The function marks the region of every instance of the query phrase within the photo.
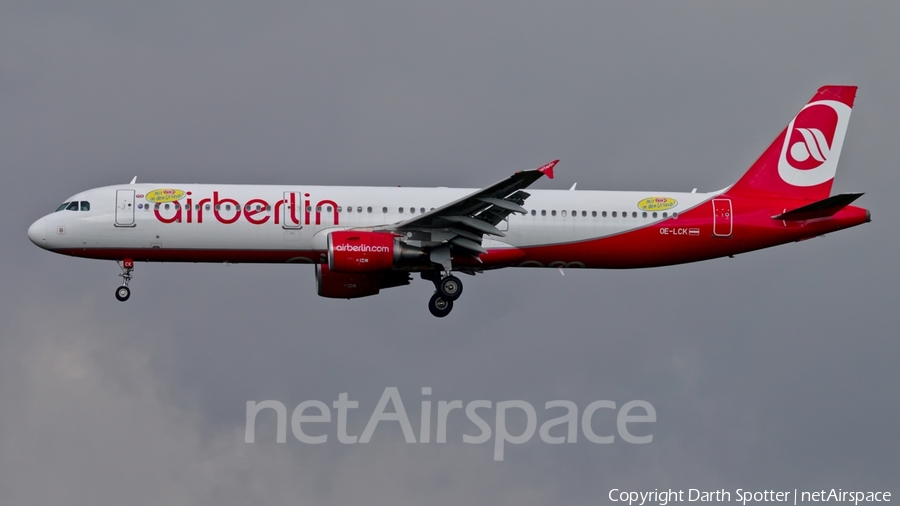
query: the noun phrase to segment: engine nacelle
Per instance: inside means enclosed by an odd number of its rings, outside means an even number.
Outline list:
[[[327,240],[327,246],[328,268],[335,273],[359,273],[385,271],[389,270],[396,266],[411,266],[427,261],[428,255],[419,248],[402,243],[399,237],[391,233],[385,232],[357,231],[336,231],[329,234]]]
[[[370,272],[390,269],[394,263],[394,256],[395,236],[391,233],[359,231],[336,231],[329,234],[327,243],[328,265],[331,271],[351,273],[356,272]]]
[[[316,265],[317,292],[319,296],[330,298],[340,298],[349,299],[369,296],[378,294],[380,290],[379,276],[375,274],[361,273],[339,273],[331,271],[328,265]]]
[[[378,294],[382,289],[398,286],[408,285],[411,279],[409,273],[404,271],[387,271],[367,273],[340,273],[331,271],[328,265],[316,264],[317,295],[328,298],[339,298],[348,299],[364,297]]]

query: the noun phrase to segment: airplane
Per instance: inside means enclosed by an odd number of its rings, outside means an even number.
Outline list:
[[[725,189],[708,193],[689,192],[548,190],[527,188],[543,176],[553,179],[556,160],[537,169],[521,171],[482,189],[448,188],[175,184],[130,184],[101,187],[78,193],[29,227],[28,236],[36,246],[62,255],[118,261],[122,283],[114,292],[118,301],[128,301],[135,262],[297,263],[314,265],[318,296],[349,299],[377,295],[383,289],[410,284],[414,272],[436,287],[427,305],[435,317],[447,317],[464,286],[454,273],[475,274],[506,267],[618,269],[656,267],[724,257],[815,237],[871,221],[870,211],[851,205],[862,193],[830,194],[857,87],[833,85],[821,87],[741,178]]]

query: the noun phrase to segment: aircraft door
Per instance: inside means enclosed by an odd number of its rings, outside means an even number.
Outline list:
[[[135,210],[134,206],[135,194],[135,190],[127,189],[129,190],[116,190],[116,197],[115,226],[122,227],[135,227]]]
[[[288,229],[297,230],[302,228],[303,216],[302,201],[302,194],[298,192],[284,192],[281,208],[281,221],[283,229]]]
[[[733,223],[733,217],[732,204],[730,199],[713,199],[713,235],[719,237],[729,237],[732,235]]]

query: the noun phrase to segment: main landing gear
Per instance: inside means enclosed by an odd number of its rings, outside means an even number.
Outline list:
[[[433,316],[441,318],[446,316],[453,310],[453,303],[461,295],[463,288],[461,281],[456,277],[449,274],[442,277],[439,273],[432,271],[422,273],[422,277],[433,282],[435,286],[435,291],[428,303],[429,310]]]
[[[130,296],[130,290],[128,285],[132,278],[132,274],[134,267],[134,263],[132,259],[125,259],[121,262],[117,262],[119,265],[122,271],[119,275],[123,280],[122,286],[118,287],[115,294],[117,300],[123,302],[128,300]]]

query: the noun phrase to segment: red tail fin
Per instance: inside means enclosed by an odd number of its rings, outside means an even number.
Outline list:
[[[808,103],[793,119],[762,155],[727,193],[733,195],[780,195],[809,200],[820,200],[829,197],[857,88],[853,86],[828,85],[820,88]]]

